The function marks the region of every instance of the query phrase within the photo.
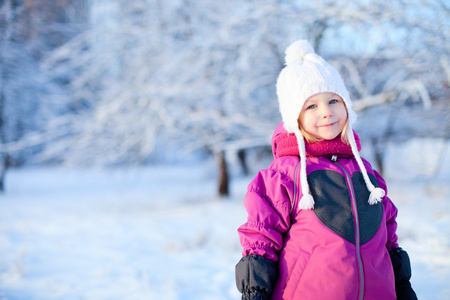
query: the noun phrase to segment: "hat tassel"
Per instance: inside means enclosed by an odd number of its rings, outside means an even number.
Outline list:
[[[371,205],[377,204],[377,203],[382,201],[382,200],[385,195],[385,191],[382,189],[373,185],[368,176],[367,171],[357,149],[355,140],[351,126],[347,127],[347,134],[351,148],[358,165],[359,165],[361,171],[365,182],[367,187],[370,192],[368,203]]]
[[[300,208],[298,209],[309,210],[310,210],[314,208],[314,200],[311,194],[308,193],[308,194],[303,195],[301,199],[298,207]]]
[[[377,203],[382,201],[382,199],[385,195],[385,191],[382,189],[378,187],[376,188],[375,188],[371,191],[368,202],[369,202],[370,205],[373,205]]]
[[[298,128],[295,132],[299,149],[300,159],[301,162],[300,177],[302,196],[298,205],[298,208],[302,210],[309,210],[314,209],[314,205],[315,203],[313,197],[310,193],[309,187],[307,179],[306,164],[306,156],[305,149],[304,138],[299,129]]]

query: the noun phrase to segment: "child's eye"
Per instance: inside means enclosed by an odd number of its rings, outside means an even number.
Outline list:
[[[339,100],[335,99],[333,99],[328,103],[333,104],[339,102]]]
[[[313,104],[307,107],[305,108],[308,109],[312,109],[316,107],[317,106]]]

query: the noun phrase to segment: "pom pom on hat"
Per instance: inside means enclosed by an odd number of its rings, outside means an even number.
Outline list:
[[[308,54],[313,54],[315,53],[313,48],[310,44],[310,43],[305,40],[300,40],[291,44],[286,50],[286,55],[285,57],[286,65],[289,65],[298,60],[304,61],[303,60],[303,58]]]

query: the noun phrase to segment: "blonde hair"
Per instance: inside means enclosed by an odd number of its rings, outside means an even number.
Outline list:
[[[300,122],[300,118],[297,119],[299,129],[306,141],[310,143],[314,143],[320,141],[315,137],[307,133],[302,127]],[[348,111],[344,101],[341,103],[343,103],[346,109],[347,113],[347,117],[346,122],[341,133],[341,141],[347,144],[349,144],[349,142],[347,134],[347,130],[349,126],[349,122]]]

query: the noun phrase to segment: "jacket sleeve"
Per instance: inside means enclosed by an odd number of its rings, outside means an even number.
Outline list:
[[[412,288],[410,281],[412,273],[411,270],[411,266],[409,257],[406,251],[399,247],[398,242],[398,237],[396,233],[397,227],[396,219],[398,211],[394,204],[392,202],[387,196],[387,190],[385,182],[381,176],[376,172],[374,171],[379,186],[386,191],[386,195],[383,200],[386,216],[387,238],[386,248],[389,252],[393,268],[395,279],[395,284],[397,299],[402,300],[417,300],[417,296]]]
[[[239,290],[242,294],[242,299],[249,300],[259,300],[270,299],[275,284],[278,276],[278,254],[283,245],[283,237],[290,226],[290,216],[291,200],[293,196],[293,181],[285,174],[276,170],[269,169],[260,172],[250,184],[244,200],[244,204],[248,214],[247,222],[238,229],[241,244],[243,247],[243,256],[236,268],[236,283]]]
[[[389,198],[386,184],[384,180],[378,172],[374,171],[374,174],[379,185],[386,193],[386,195],[383,200],[383,202],[386,218],[387,238],[386,247],[388,251],[392,250],[399,247],[398,242],[398,237],[396,232],[397,230],[397,224],[396,220],[398,211],[396,207],[393,202]]]
[[[262,256],[273,261],[278,261],[278,253],[281,249],[283,245],[283,237],[290,227],[290,216],[291,200],[293,196],[293,181],[285,174],[279,171],[271,169],[267,169],[259,172],[258,174],[248,187],[247,193],[244,199],[244,205],[248,214],[247,222],[238,229],[241,244],[243,248],[243,256],[252,254]]]

